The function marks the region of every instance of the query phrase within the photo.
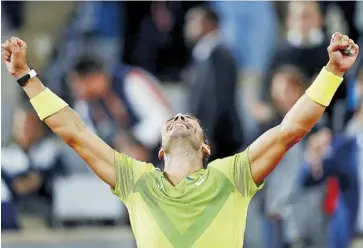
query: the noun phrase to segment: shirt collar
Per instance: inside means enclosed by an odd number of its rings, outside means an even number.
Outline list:
[[[203,37],[202,39],[198,41],[193,50],[193,55],[194,59],[199,60],[204,60],[208,58],[213,50],[220,42],[219,34],[216,32],[211,32]]]

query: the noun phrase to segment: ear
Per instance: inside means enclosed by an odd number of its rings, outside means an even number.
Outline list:
[[[164,158],[164,152],[163,148],[160,148],[158,155],[159,160],[163,160]]]
[[[203,155],[208,154],[210,157],[211,153],[211,150],[209,146],[207,144],[203,143],[202,145],[202,149],[201,147]]]

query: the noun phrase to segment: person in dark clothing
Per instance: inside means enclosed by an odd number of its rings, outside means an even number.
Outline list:
[[[339,135],[329,138],[330,134],[323,130],[311,137],[308,147],[308,151],[307,158],[302,167],[299,182],[305,187],[309,187],[318,185],[330,177],[336,177],[339,183],[339,195],[336,209],[329,222],[327,237],[328,241],[327,247],[332,248],[346,248],[350,247],[350,242],[356,230],[356,222],[358,214],[360,189],[359,176],[359,168],[358,159],[359,149],[358,140],[362,133],[353,136],[347,135]],[[329,146],[320,145],[324,140],[332,139]]]
[[[236,106],[237,68],[236,62],[231,53],[222,43],[218,34],[219,22],[217,14],[210,9],[204,6],[191,9],[187,15],[186,24],[186,36],[189,41],[196,42],[193,52],[193,56],[194,62],[192,66],[195,74],[194,80],[190,80],[191,84],[189,94],[189,111],[197,117],[205,126],[206,132],[215,151],[213,159],[231,155],[239,149],[242,145],[242,134],[240,121],[237,113]]]
[[[21,28],[24,22],[24,19],[25,3],[21,1],[3,1],[1,2],[2,10],[2,18],[7,18],[8,23],[10,26],[10,28],[17,30]]]
[[[320,68],[324,66],[328,60],[328,56],[326,52],[326,48],[329,44],[330,40],[323,31],[323,20],[318,3],[314,2],[297,2],[291,1],[288,6],[288,13],[286,19],[286,26],[287,30],[286,39],[279,45],[271,64],[264,89],[270,87],[270,79],[276,68],[286,64],[293,65],[299,68],[308,78],[307,82],[316,77],[320,70]],[[333,121],[334,109],[339,100],[346,98],[346,84],[342,84],[334,97],[331,105],[327,108],[326,115],[326,126],[333,129]],[[265,93],[269,91],[264,90],[262,98],[267,102],[269,101],[269,96]],[[256,119],[264,119],[257,116]],[[258,110],[254,112],[258,114]]]
[[[191,6],[197,4],[194,2],[170,1],[152,1],[154,2],[135,3],[129,2],[125,7],[131,11],[127,16],[130,23],[127,23],[127,29],[125,40],[125,62],[134,65],[139,66],[150,72],[161,80],[172,81],[180,80],[180,73],[189,60],[190,54],[186,46],[183,36],[184,15]],[[140,16],[138,19],[134,16]]]
[[[17,109],[14,114],[13,134],[14,142],[2,148],[1,157],[1,167],[2,189],[5,195],[2,198],[2,229],[16,229],[21,228],[17,220],[17,213],[22,212],[40,216],[41,218],[48,217],[53,200],[53,182],[55,178],[66,174],[64,163],[58,149],[57,145],[53,139],[45,136],[46,129],[39,120],[35,111],[25,104]]]
[[[355,19],[357,1],[319,1],[319,4],[321,8],[324,15],[326,15],[328,7],[332,5],[334,5],[338,6],[341,10],[344,17],[347,23],[348,28],[348,32],[347,32],[352,39],[357,40],[361,37],[359,37],[359,32],[355,24]]]

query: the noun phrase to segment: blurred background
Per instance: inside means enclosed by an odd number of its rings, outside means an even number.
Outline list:
[[[320,2],[186,2],[182,1],[134,2],[63,2],[29,1],[23,2],[1,1],[1,41],[16,35],[28,43],[28,64],[38,72],[39,76],[48,87],[68,102],[79,114],[91,129],[117,150],[162,167],[156,158],[161,124],[170,116],[179,112],[190,112],[200,119],[212,144],[213,159],[230,155],[244,148],[266,130],[277,124],[301,95],[328,60],[327,49],[332,34],[337,31],[348,35],[363,47],[363,2],[354,1]],[[25,97],[2,63],[1,72],[1,232],[1,243],[4,248],[29,248],[136,247],[129,225],[127,212],[122,204],[73,151],[52,134],[38,119]],[[333,101],[319,123],[303,141],[292,148],[275,171],[269,177],[263,190],[256,195],[250,205],[245,236],[245,248],[322,247],[363,247],[363,164],[363,53],[354,66],[347,74]]]

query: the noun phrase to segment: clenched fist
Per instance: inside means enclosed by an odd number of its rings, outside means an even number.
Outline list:
[[[18,38],[14,37],[10,38],[12,39],[9,39],[2,44],[2,55],[9,73],[17,79],[21,78],[22,77],[27,73],[30,71],[28,66],[26,62],[26,50],[27,46],[25,42]]]
[[[342,35],[341,33],[337,32],[332,35],[330,44],[328,48],[329,57],[329,61],[326,67],[327,69],[338,76],[343,76],[345,72],[351,68],[355,61],[357,57],[359,52],[359,48],[357,44],[351,39],[346,35]]]

